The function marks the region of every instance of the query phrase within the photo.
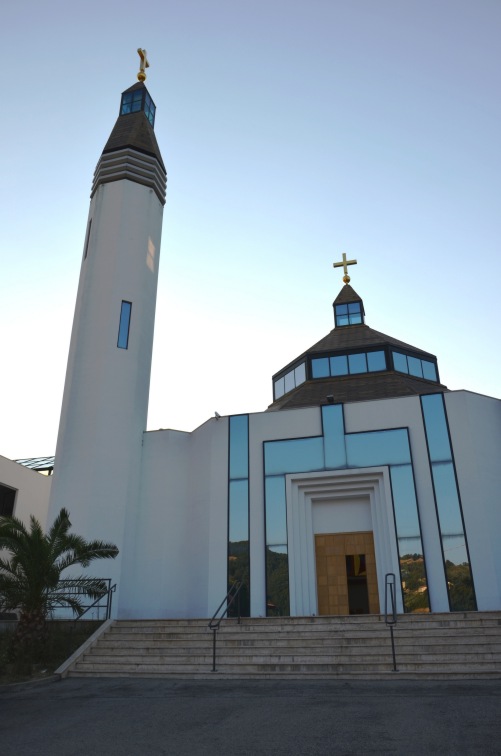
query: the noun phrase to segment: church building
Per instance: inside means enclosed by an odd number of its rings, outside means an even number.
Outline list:
[[[193,432],[170,430],[146,431],[158,269],[167,175],[155,134],[155,104],[145,85],[145,51],[138,81],[122,94],[118,117],[94,172],[53,475],[48,477],[0,458],[0,508],[26,519],[30,511],[50,523],[63,506],[69,508],[75,533],[116,543],[120,551],[116,560],[93,564],[88,571],[117,583],[112,612],[118,618],[210,618],[234,581],[243,580],[243,611],[251,617],[383,613],[387,575],[395,576],[398,612],[445,612],[501,609],[501,464],[501,400],[466,391],[450,391],[441,383],[437,356],[368,327],[363,297],[352,288],[347,268],[357,261],[342,258],[343,283],[333,303],[334,328],[272,376],[273,401],[263,412],[211,418]]]

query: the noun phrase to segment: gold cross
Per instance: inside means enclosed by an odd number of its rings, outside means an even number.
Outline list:
[[[350,277],[348,274],[347,266],[350,265],[357,264],[357,260],[347,260],[345,252],[342,254],[343,259],[342,262],[333,263],[333,267],[335,268],[339,267],[343,267],[344,273],[343,280],[346,285],[350,282]]]
[[[149,63],[147,57],[147,50],[139,48],[137,51],[140,57],[140,69],[137,77],[139,81],[144,82],[146,77],[145,69],[149,67]]]

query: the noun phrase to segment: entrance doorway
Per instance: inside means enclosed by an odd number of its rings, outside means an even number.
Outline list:
[[[354,532],[356,533],[327,534],[315,535],[315,547],[317,580],[318,614],[323,615],[372,614],[379,613],[379,601],[373,536],[373,532]]]

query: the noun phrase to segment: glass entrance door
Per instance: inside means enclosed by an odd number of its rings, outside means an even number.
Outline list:
[[[372,532],[356,532],[354,533],[323,534],[315,535],[318,611],[319,615],[379,614],[379,601],[373,537]]]

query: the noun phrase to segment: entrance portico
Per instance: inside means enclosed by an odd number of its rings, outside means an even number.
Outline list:
[[[289,567],[291,616],[327,614],[350,614],[348,580],[362,576],[357,558],[364,554],[367,574],[367,596],[369,613],[377,613],[384,604],[385,573],[399,574],[398,555],[395,534],[390,482],[387,467],[323,473],[293,474],[287,476],[287,514],[289,545]],[[339,564],[335,564],[336,560],[323,561],[334,549],[338,551]],[[398,595],[398,611],[402,612],[401,600]],[[352,596],[357,591],[352,580]],[[345,557],[355,557],[351,563]],[[325,599],[330,594],[332,604]],[[337,591],[336,586],[341,584],[341,590]]]

